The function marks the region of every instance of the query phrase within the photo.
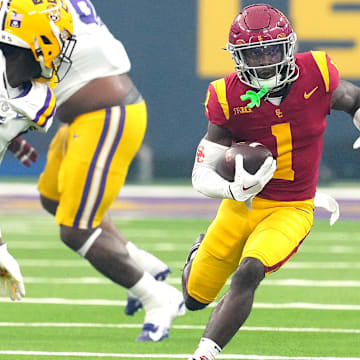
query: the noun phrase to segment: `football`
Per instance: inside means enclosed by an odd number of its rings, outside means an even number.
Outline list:
[[[227,150],[224,157],[220,159],[216,165],[216,171],[220,176],[229,181],[234,181],[235,169],[235,159],[236,155],[241,154],[244,160],[244,169],[251,174],[255,174],[264,162],[268,156],[273,156],[271,152],[267,147],[260,143],[256,142],[245,142],[234,144]]]

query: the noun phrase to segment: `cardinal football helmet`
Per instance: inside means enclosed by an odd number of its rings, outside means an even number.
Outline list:
[[[64,0],[5,0],[0,2],[0,22],[2,25],[0,32],[0,42],[27,49],[31,49],[36,61],[40,64],[42,77],[51,80],[55,74],[58,82],[61,80],[69,70],[71,65],[71,55],[76,42],[73,33],[73,19],[69,8]]]
[[[227,48],[235,62],[238,75],[240,80],[244,83],[256,89],[261,89],[264,85],[271,91],[275,91],[281,89],[284,85],[297,79],[298,75],[298,68],[295,62],[294,51],[295,53],[296,35],[285,15],[278,10],[268,5],[252,5],[244,8],[242,12],[236,16],[231,26]]]

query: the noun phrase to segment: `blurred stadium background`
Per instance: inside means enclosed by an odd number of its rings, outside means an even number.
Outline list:
[[[149,115],[148,127],[144,145],[130,169],[129,180],[134,183],[159,183],[163,186],[126,186],[112,206],[112,214],[116,223],[130,240],[166,261],[174,271],[169,280],[180,289],[181,267],[195,236],[206,228],[218,205],[218,200],[202,197],[190,188],[190,177],[196,147],[207,126],[203,108],[208,83],[233,70],[234,66],[229,55],[221,49],[226,44],[229,25],[242,6],[250,5],[251,1],[227,0],[92,0],[104,22],[124,44],[132,61],[131,75],[147,100]],[[56,122],[48,135],[29,133],[24,136],[38,148],[40,158],[33,168],[27,169],[8,153],[0,169],[0,225],[13,255],[18,259],[25,278],[27,295],[20,304],[0,296],[0,360],[34,360],[47,359],[86,360],[103,358],[142,359],[185,359],[196,346],[212,308],[176,319],[170,339],[159,344],[140,344],[134,341],[142,326],[143,311],[130,318],[123,314],[126,292],[103,277],[60,242],[57,226],[41,207],[34,181],[45,164],[47,147],[58,126]],[[349,185],[346,189],[340,186],[325,189],[327,193],[339,200],[342,220],[330,229],[327,212],[317,209],[314,229],[295,258],[282,270],[272,275],[257,292],[254,310],[242,330],[220,358],[232,359],[333,360],[360,360],[359,323],[360,273],[359,242],[360,186],[356,185],[360,174],[360,152],[352,151],[352,144],[358,135],[349,116],[336,112],[329,116],[320,175],[320,185]],[[299,51],[324,48],[337,63],[343,77],[360,85],[360,31],[360,0],[263,0],[283,11],[291,20],[299,38]],[[29,184],[18,183],[29,178]]]
[[[129,180],[141,182],[164,179],[189,179],[196,147],[201,136],[205,133],[207,124],[203,109],[208,82],[220,77],[234,69],[231,58],[222,48],[226,43],[230,23],[241,7],[248,5],[253,1],[228,0],[224,2],[217,0],[180,1],[176,0],[138,0],[134,1],[108,0],[93,0],[99,15],[117,37],[122,40],[132,61],[131,75],[147,101],[149,114],[149,121],[144,146],[130,169]],[[265,1],[281,10],[291,19],[299,39],[299,51],[314,49],[326,49],[339,66],[343,78],[350,79],[360,86],[360,34],[357,30],[360,17],[360,0],[323,0],[319,1],[289,0]],[[357,134],[350,117],[334,111],[328,118],[320,180],[323,184],[341,180],[356,180],[360,175],[360,153],[352,151],[352,143]],[[26,138],[35,144],[40,154],[39,162],[31,170],[24,167],[8,153],[0,171],[1,176],[37,176],[44,166],[47,147],[59,124],[55,124],[48,135],[27,134]]]

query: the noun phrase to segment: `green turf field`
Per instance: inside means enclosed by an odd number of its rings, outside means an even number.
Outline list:
[[[159,343],[139,343],[134,340],[140,332],[144,315],[143,310],[132,317],[124,316],[125,291],[100,275],[84,260],[65,247],[59,240],[58,229],[51,218],[46,216],[0,216],[0,222],[11,253],[19,260],[26,283],[26,298],[20,303],[14,303],[6,298],[0,298],[0,360],[71,359],[103,359],[110,358],[133,359],[184,359],[194,351],[212,308],[195,313],[188,313],[175,321],[169,338]],[[359,223],[342,221],[331,228],[327,222],[317,221],[310,236],[306,239],[299,252],[285,268],[267,278],[257,291],[254,308],[244,327],[226,348],[219,358],[232,359],[295,359],[360,358],[360,238]],[[117,220],[119,227],[128,238],[141,247],[154,253],[171,266],[172,272],[169,282],[180,288],[180,277],[182,265],[193,240],[208,224],[207,220],[162,219],[146,220]]]

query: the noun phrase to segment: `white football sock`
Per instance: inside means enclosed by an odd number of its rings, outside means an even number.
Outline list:
[[[222,349],[213,341],[211,339],[205,338],[201,338],[200,342],[192,358],[197,360],[205,358],[209,360],[214,360],[219,353],[220,353]]]
[[[146,315],[145,316],[145,323],[153,323],[162,326],[169,326],[172,320],[163,315],[168,311],[171,301],[174,296],[174,291],[178,292],[176,289],[165,283],[157,281],[148,273],[144,272],[143,277],[132,287],[129,290],[134,296],[140,300],[144,307]]]
[[[136,263],[139,266],[145,271],[154,276],[168,269],[167,265],[159,259],[153,255],[139,248],[131,242],[127,242],[126,247],[130,256]]]

